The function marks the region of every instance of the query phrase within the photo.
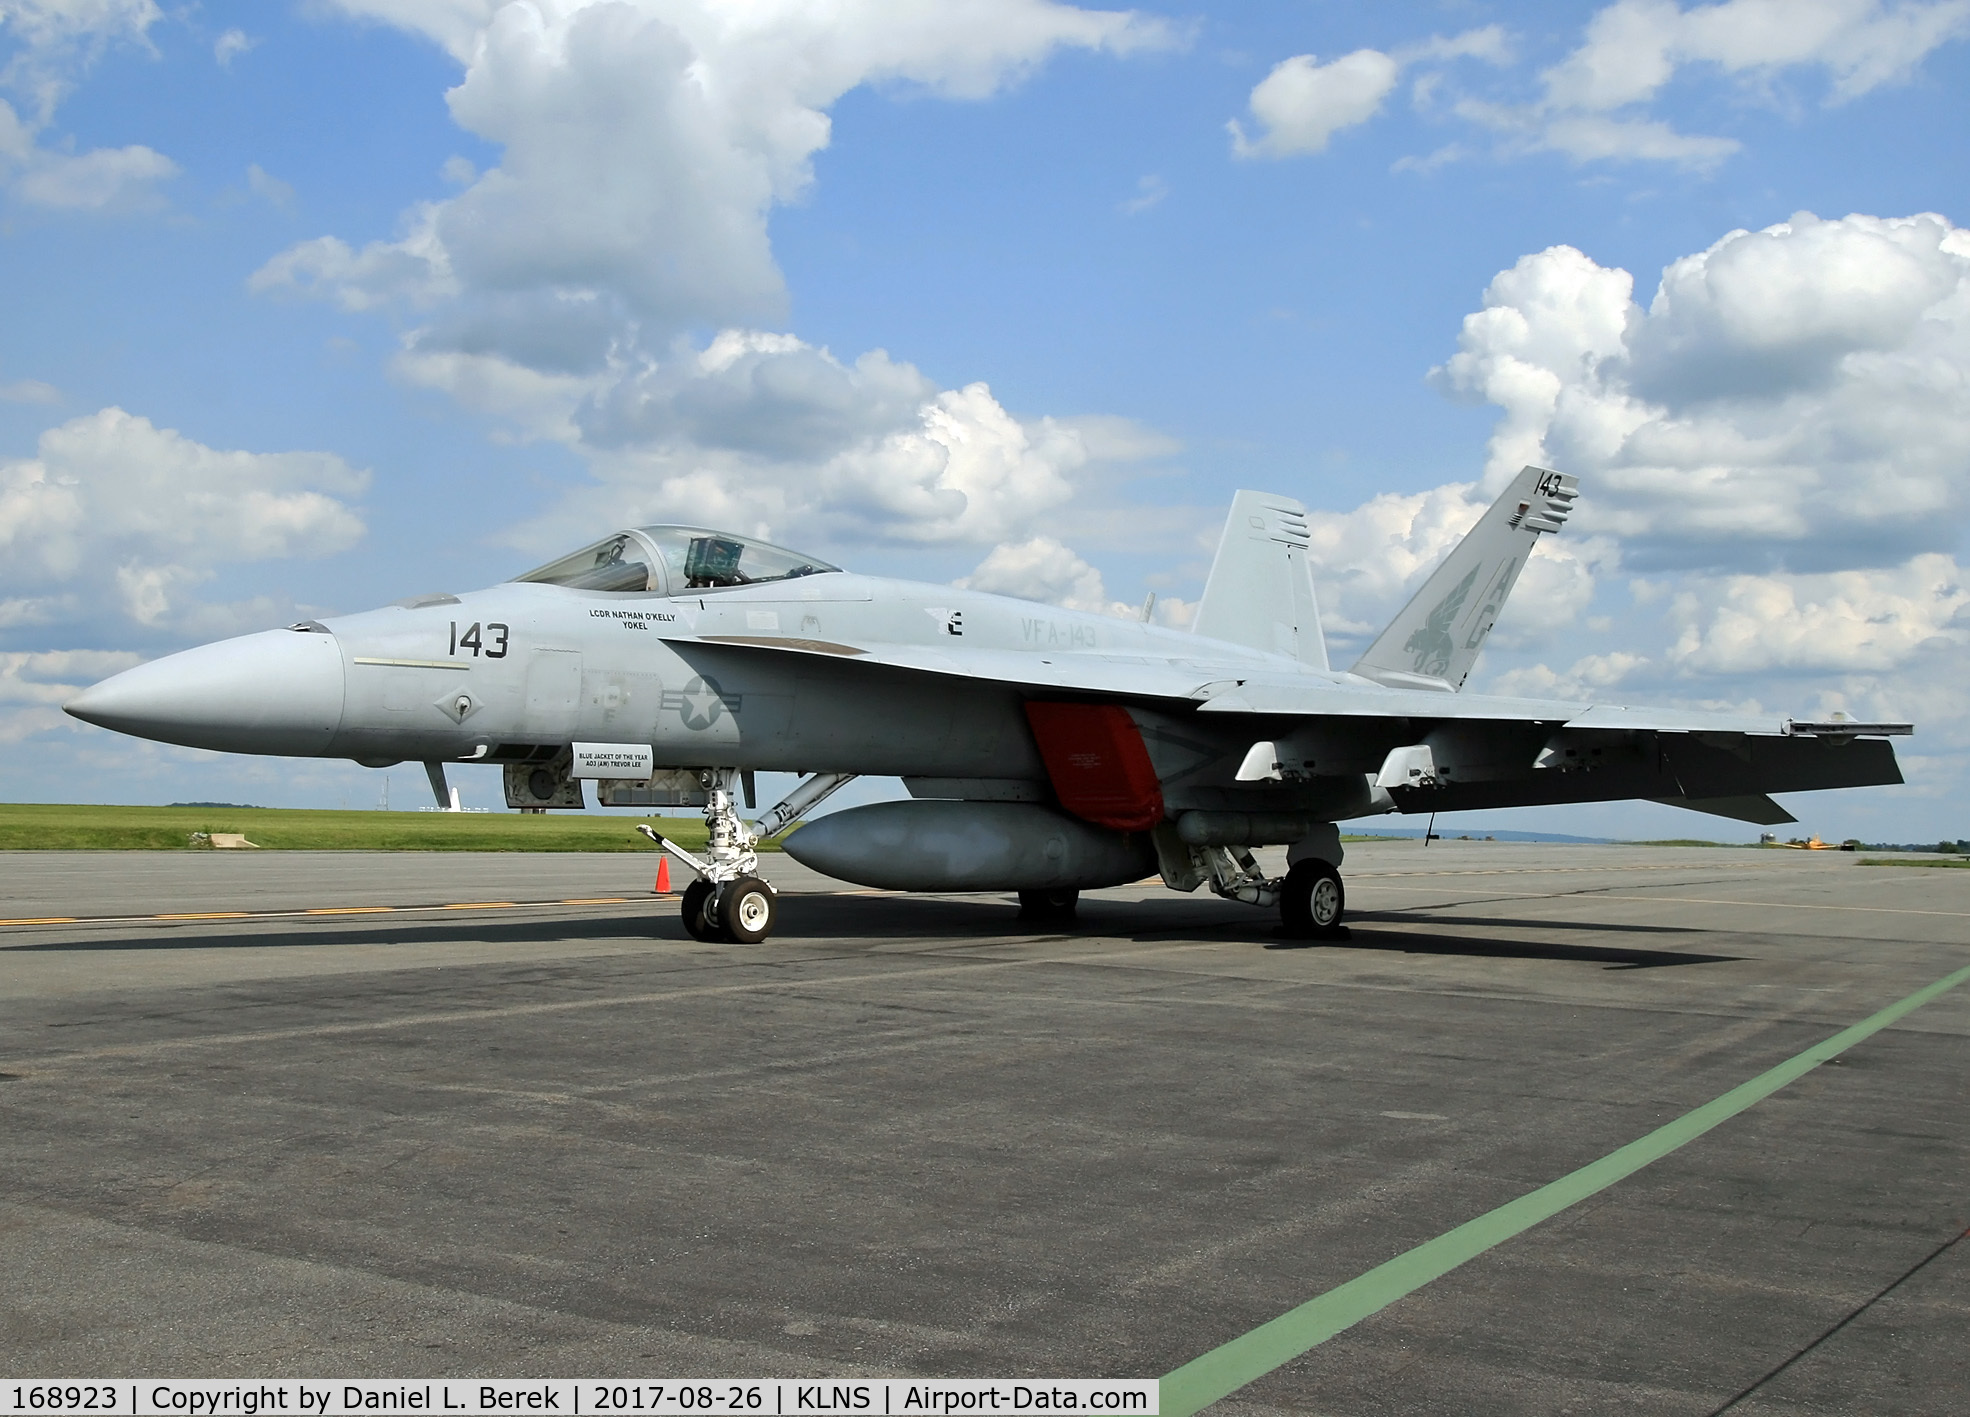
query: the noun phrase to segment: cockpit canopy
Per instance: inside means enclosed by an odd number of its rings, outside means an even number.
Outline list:
[[[607,592],[655,592],[674,595],[840,572],[841,568],[803,553],[732,533],[678,526],[653,526],[626,530],[519,576],[515,580]]]

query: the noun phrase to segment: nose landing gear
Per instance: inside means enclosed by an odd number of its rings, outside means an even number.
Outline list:
[[[812,774],[752,828],[737,815],[734,792],[741,770],[721,767],[699,773],[707,791],[705,814],[708,844],[702,859],[667,839],[646,823],[635,828],[698,875],[682,894],[682,922],[689,936],[700,941],[755,943],[769,936],[777,920],[777,890],[758,876],[757,845],[782,831],[800,815],[854,778],[849,774]]]

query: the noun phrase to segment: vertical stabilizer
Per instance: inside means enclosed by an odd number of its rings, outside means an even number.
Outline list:
[[[1235,496],[1192,628],[1198,634],[1294,658],[1319,669],[1329,668],[1308,557],[1308,530],[1304,506],[1294,498],[1241,489]]]
[[[1577,478],[1528,465],[1431,575],[1414,597],[1354,666],[1352,672],[1391,687],[1461,690],[1539,535],[1560,530],[1577,495]]]

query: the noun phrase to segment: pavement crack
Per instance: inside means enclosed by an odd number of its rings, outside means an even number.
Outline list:
[[[1970,1236],[1969,1227],[1942,1242],[1884,1287],[1855,1307],[1837,1322],[1711,1412],[1708,1417],[1719,1417],[1755,1394],[1829,1341],[1897,1289]]]

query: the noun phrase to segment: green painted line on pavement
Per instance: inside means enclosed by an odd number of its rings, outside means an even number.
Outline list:
[[[1594,1162],[1428,1241],[1177,1368],[1161,1379],[1160,1417],[1188,1417],[1463,1264],[1673,1152],[1911,1012],[1970,979],[1970,966],[1964,967]]]

